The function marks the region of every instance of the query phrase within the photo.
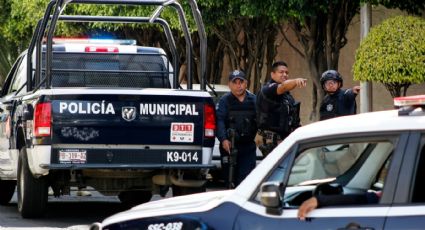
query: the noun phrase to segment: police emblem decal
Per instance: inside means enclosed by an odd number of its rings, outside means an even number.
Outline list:
[[[333,109],[333,105],[332,104],[328,104],[326,107],[327,112],[328,111],[332,111]]]
[[[131,121],[135,119],[136,117],[136,108],[134,107],[122,107],[122,118],[127,121]]]

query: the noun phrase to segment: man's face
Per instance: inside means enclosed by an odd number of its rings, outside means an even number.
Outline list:
[[[339,88],[340,87],[340,83],[338,81],[332,80],[327,80],[324,84],[325,91],[331,94],[336,92]]]
[[[245,94],[247,87],[247,82],[248,81],[237,78],[229,82],[229,87],[231,91],[234,96],[241,96]]]
[[[278,83],[282,83],[288,79],[289,77],[289,71],[287,67],[282,65],[279,65],[276,70],[271,72],[271,78]]]

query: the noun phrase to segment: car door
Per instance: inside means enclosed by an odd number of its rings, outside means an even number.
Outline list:
[[[425,229],[425,185],[424,181],[425,173],[425,132],[412,132],[409,138],[409,142],[406,147],[403,162],[397,187],[395,193],[393,206],[390,208],[385,225],[385,229]]]
[[[24,55],[21,55],[14,64],[6,79],[1,92],[0,103],[0,165],[0,169],[5,169],[0,171],[6,172],[9,167],[1,167],[1,165],[9,166],[11,157],[9,151],[10,147],[10,138],[13,132],[12,127],[12,115],[15,101],[16,101],[15,97],[17,93],[21,93],[25,90],[24,84],[26,80],[26,65]]]
[[[363,229],[383,229],[386,215],[389,210],[394,193],[398,172],[400,165],[396,163],[402,159],[402,150],[405,146],[408,133],[365,133],[327,137],[298,143],[290,154],[281,154],[285,156],[262,182],[277,182],[282,184],[280,210],[271,211],[261,203],[261,186],[259,185],[257,191],[243,207],[236,220],[235,229],[348,229],[352,228]],[[309,213],[306,221],[302,221],[297,218],[298,207],[314,194],[323,194],[323,186],[317,186],[325,183],[331,185],[333,191],[344,194],[364,194],[368,193],[379,194],[379,203],[346,204],[344,205],[324,206],[316,209]]]

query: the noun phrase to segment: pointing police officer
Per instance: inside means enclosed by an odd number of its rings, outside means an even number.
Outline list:
[[[343,84],[343,80],[341,76],[337,71],[333,70],[326,70],[322,75],[320,81],[322,88],[325,90],[326,94],[322,101],[320,108],[320,120],[324,120],[335,117],[354,114],[356,113],[356,103],[355,99],[360,90],[360,86],[355,86],[349,89],[342,89]]]
[[[289,73],[288,66],[284,61],[279,61],[272,64],[271,80],[262,87],[257,95],[257,123],[259,130],[259,135],[262,136],[263,142],[259,147],[263,154],[266,155],[271,151],[296,128],[300,126],[299,109],[300,103],[295,101],[295,100],[290,93],[290,91],[296,88],[302,88],[306,87],[306,79],[302,78],[289,79]]]
[[[256,96],[247,90],[247,86],[248,82],[243,72],[238,69],[230,73],[228,85],[231,91],[221,97],[216,107],[217,121],[217,137],[220,142],[220,149],[222,168],[225,173],[230,188],[236,186],[256,167],[256,145],[254,141],[257,130],[255,119],[256,119],[256,107],[255,109]]]

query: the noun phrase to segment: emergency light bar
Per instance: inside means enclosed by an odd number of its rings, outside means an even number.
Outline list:
[[[118,53],[119,51],[120,50],[116,47],[104,46],[100,47],[96,46],[88,46],[86,47],[85,48],[85,52],[107,52],[111,53],[109,52]]]
[[[98,44],[117,45],[136,45],[136,40],[132,39],[100,39],[80,38],[53,38],[53,43],[55,44],[74,43],[94,44]]]
[[[394,98],[394,106],[399,109],[399,114],[400,116],[404,115],[408,115],[414,110],[417,108],[422,108],[423,111],[425,111],[425,95],[415,95],[417,96],[398,97]]]

